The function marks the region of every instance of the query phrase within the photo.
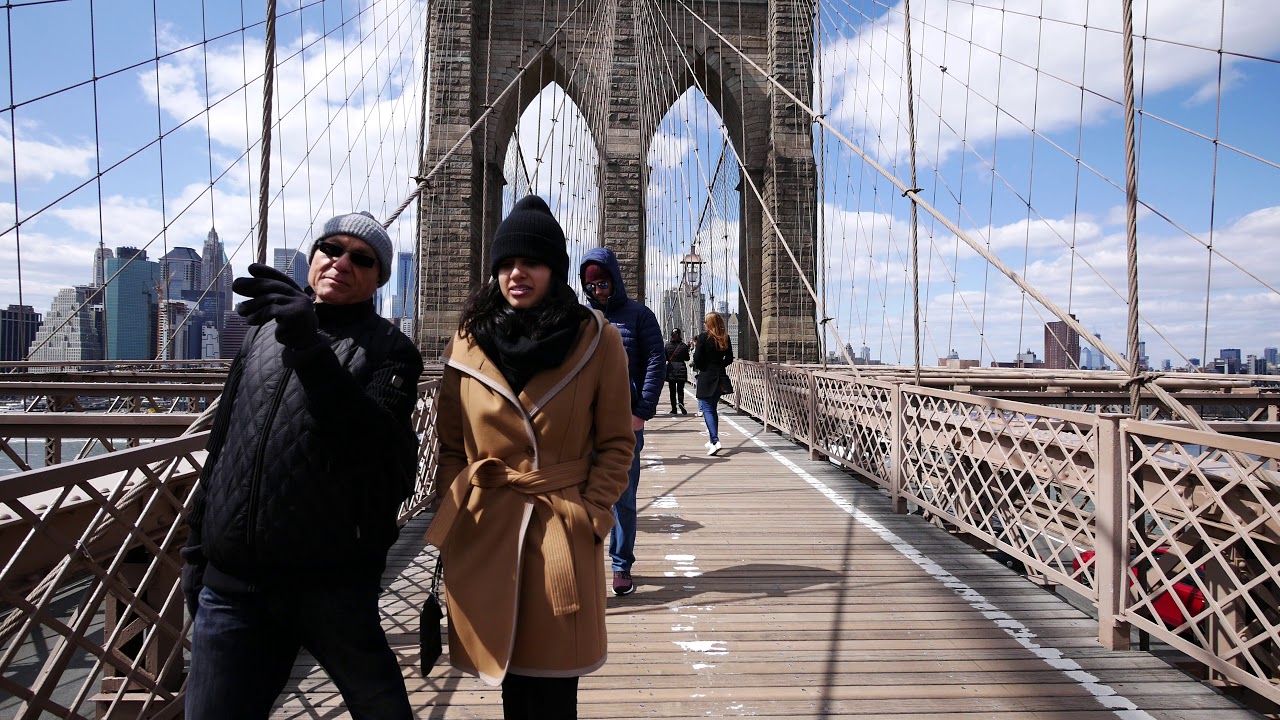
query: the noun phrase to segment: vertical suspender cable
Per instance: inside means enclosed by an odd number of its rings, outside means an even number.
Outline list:
[[[1137,221],[1137,202],[1138,198],[1136,157],[1133,37],[1133,0],[1122,0],[1123,72],[1126,185],[1126,234],[1128,283],[1127,354],[1127,370],[1132,379],[1140,372],[1138,328]],[[1130,385],[1130,397],[1131,415],[1139,417],[1140,385],[1133,381]]]
[[[904,0],[904,25],[905,67],[908,121],[910,178],[910,186],[914,192],[902,194],[910,198],[910,240],[912,271],[914,372],[916,386],[921,383],[921,355],[918,250],[918,209],[916,195],[920,190],[917,185],[916,129],[914,99],[910,0]]]
[[[422,73],[421,82],[421,96],[418,135],[416,175],[412,178],[416,181],[426,172],[429,115],[428,114],[430,92],[431,66],[431,19],[428,13],[424,20]],[[420,313],[426,302],[422,279],[423,255],[423,223],[424,205],[421,194],[418,194],[415,222],[415,231],[413,249],[413,284],[414,306],[412,314],[413,322],[412,326],[413,332],[412,338],[420,347],[422,327],[419,317]],[[387,221],[384,227],[389,227],[392,221]]]
[[[276,28],[276,0],[267,0],[264,83],[263,88],[263,110],[260,163],[257,263],[266,264],[269,199],[270,160],[274,83]]]

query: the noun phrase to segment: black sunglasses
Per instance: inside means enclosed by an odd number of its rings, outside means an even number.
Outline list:
[[[350,255],[351,262],[360,267],[368,269],[374,267],[377,262],[376,258],[362,253],[351,251],[337,244],[325,241],[321,241],[315,244],[315,249],[321,252],[328,257],[335,260],[346,254]]]
[[[611,283],[608,281],[600,281],[596,283],[586,283],[583,288],[589,293],[593,293],[597,288],[605,292],[611,291]]]

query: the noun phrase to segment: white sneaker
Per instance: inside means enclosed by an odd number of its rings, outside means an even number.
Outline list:
[[[715,456],[722,448],[721,444],[718,442],[714,443],[707,443],[708,451],[708,456]]]
[[[710,441],[703,443],[704,448],[710,448],[712,444]]]

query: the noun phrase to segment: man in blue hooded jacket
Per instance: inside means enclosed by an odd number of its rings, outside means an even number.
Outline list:
[[[665,375],[665,359],[664,342],[658,320],[652,311],[643,304],[627,296],[615,254],[609,248],[597,248],[587,252],[580,265],[580,280],[591,307],[601,311],[609,322],[619,329],[628,357],[632,402],[632,426],[637,440],[627,488],[614,506],[615,526],[612,530],[609,549],[613,573],[612,587],[615,594],[621,596],[634,592],[635,586],[631,576],[636,535],[637,496],[640,467],[640,455],[644,442],[644,422],[655,415]]]

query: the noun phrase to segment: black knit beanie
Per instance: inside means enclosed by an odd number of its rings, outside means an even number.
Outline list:
[[[539,261],[549,266],[553,275],[562,282],[567,282],[569,262],[564,232],[545,201],[536,195],[529,195],[517,202],[510,214],[498,225],[490,249],[491,276],[497,277],[500,262],[513,258],[526,258]]]

